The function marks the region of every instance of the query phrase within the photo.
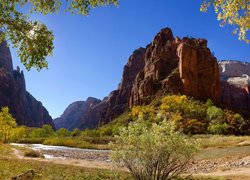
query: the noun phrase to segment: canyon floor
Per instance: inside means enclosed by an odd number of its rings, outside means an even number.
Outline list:
[[[235,180],[246,179],[250,179],[250,146],[248,140],[243,142],[239,143],[235,146],[225,147],[212,147],[206,148],[202,150],[197,154],[192,162],[191,162],[187,171],[185,174],[192,174],[193,177],[199,179],[230,179]],[[55,151],[51,150],[41,150],[40,153],[48,155],[54,158],[35,158],[25,157],[24,153],[22,148],[14,146],[12,146],[12,157],[20,160],[31,161],[37,161],[43,163],[52,163],[56,165],[63,165],[91,169],[108,170],[112,171],[116,169],[117,170],[111,162],[108,151],[94,151],[96,150],[79,151],[78,149],[66,150],[59,150]],[[118,172],[119,171],[127,172],[126,168],[118,168]]]

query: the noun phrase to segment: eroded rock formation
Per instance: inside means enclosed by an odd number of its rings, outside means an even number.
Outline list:
[[[196,39],[184,38],[181,40],[178,38],[174,39],[171,29],[167,28],[162,30],[157,35],[152,43],[146,48],[145,62],[145,66],[141,72],[137,76],[133,86],[130,98],[130,107],[136,104],[142,104],[150,102],[156,95],[168,92],[185,94],[203,100],[211,99],[218,104],[220,97],[220,91],[219,70],[217,60],[212,54],[207,46],[207,41],[204,39]]]
[[[49,124],[54,125],[52,119],[47,110],[43,107],[42,103],[38,101],[29,93],[26,90],[25,80],[23,72],[21,71],[19,67],[13,71],[12,59],[9,48],[7,47],[5,42],[0,44],[0,107],[8,106],[12,115],[16,118],[18,125],[24,125],[36,127],[40,127],[44,124]]]

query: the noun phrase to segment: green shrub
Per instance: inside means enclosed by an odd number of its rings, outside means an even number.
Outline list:
[[[66,137],[70,136],[70,132],[66,129],[65,128],[61,128],[56,131],[56,136],[59,137]]]
[[[227,125],[229,124],[223,123],[224,124],[220,123],[210,123],[208,127],[208,132],[212,134],[227,134],[229,126]]]
[[[83,148],[87,148],[91,149],[96,148],[88,142],[81,140],[78,138],[63,138],[51,137],[53,138],[48,138],[45,140],[44,140],[43,144],[50,145],[61,146],[74,147]]]
[[[21,138],[15,141],[15,142],[19,143],[32,144],[42,144],[45,139],[46,138]]]
[[[74,137],[80,136],[81,135],[81,131],[77,128],[73,129],[73,131],[71,132],[71,136]]]
[[[31,149],[27,149],[26,151],[25,149],[24,156],[27,157],[33,157],[31,158],[41,157],[42,155],[37,151]]]
[[[32,138],[42,138],[49,137],[54,135],[54,131],[51,125],[46,125],[48,124],[42,126],[44,127],[41,128],[36,128],[31,131],[33,132],[31,132],[29,137]]]
[[[215,106],[212,106],[207,109],[207,114],[210,120],[214,120],[215,119],[219,120],[223,118],[223,112],[224,114],[223,110]]]
[[[127,167],[132,174],[135,179],[156,179],[160,180],[171,179],[177,179],[178,175],[183,172],[194,153],[198,150],[198,146],[197,142],[189,139],[185,135],[175,131],[175,128],[172,123],[168,123],[165,119],[160,125],[155,123],[149,128],[145,123],[145,120],[139,120],[136,122],[132,123],[126,128],[121,131],[119,136],[116,136],[116,140],[114,144],[113,143],[114,148],[112,152],[112,158],[118,165]]]

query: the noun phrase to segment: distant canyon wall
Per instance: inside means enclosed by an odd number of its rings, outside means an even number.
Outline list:
[[[250,116],[250,63],[237,61],[228,61],[224,60],[219,63],[220,67],[221,77],[220,75],[221,83],[221,103],[223,107],[229,108],[235,110],[240,113],[246,116]]]

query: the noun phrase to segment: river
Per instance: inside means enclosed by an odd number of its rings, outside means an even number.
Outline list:
[[[39,152],[47,159],[71,159],[88,160],[103,161],[110,162],[110,157],[109,159],[110,153],[112,151],[108,150],[87,149],[85,149],[76,148],[61,146],[55,146],[39,144],[27,144],[15,143],[11,143],[12,146],[15,146],[29,148]]]

